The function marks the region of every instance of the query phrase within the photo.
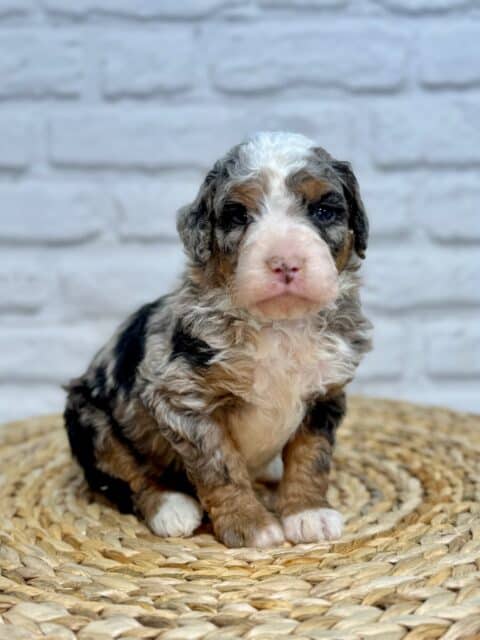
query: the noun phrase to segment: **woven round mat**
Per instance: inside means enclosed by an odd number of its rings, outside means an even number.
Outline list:
[[[288,545],[273,550],[225,549],[207,531],[190,539],[161,539],[152,535],[142,523],[92,499],[70,455],[59,416],[12,423],[0,431],[0,640],[47,638],[56,639],[162,638],[166,640],[299,638],[382,639],[480,638],[480,417],[380,400],[353,399],[347,419],[340,429],[330,492],[330,501],[344,513],[347,525],[343,539],[336,544]]]

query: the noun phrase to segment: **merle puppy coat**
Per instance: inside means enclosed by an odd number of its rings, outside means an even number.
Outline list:
[[[348,163],[335,161],[327,152],[299,134],[261,133],[231,149],[208,173],[194,202],[178,211],[178,230],[188,257],[188,266],[176,291],[145,305],[126,320],[109,342],[97,353],[85,374],[69,384],[65,420],[72,451],[83,469],[90,487],[116,503],[121,510],[141,513],[152,531],[162,536],[188,536],[198,527],[206,511],[218,538],[229,546],[270,546],[288,540],[295,543],[337,538],[341,534],[342,518],[327,502],[328,477],[335,432],[345,412],[345,389],[368,346],[370,325],[361,312],[357,271],[367,248],[368,223],[356,180]],[[256,481],[277,481],[274,508],[268,511],[253,488]]]

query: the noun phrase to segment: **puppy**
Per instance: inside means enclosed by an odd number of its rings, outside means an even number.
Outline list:
[[[91,488],[114,502],[123,511],[141,514],[152,531],[161,536],[190,536],[200,524],[206,511],[218,539],[228,546],[273,546],[287,540],[296,543],[335,539],[341,535],[342,518],[327,502],[328,475],[336,430],[345,413],[345,387],[370,344],[370,324],[361,312],[357,271],[367,248],[368,223],[356,179],[348,163],[336,161],[327,152],[299,134],[260,133],[230,150],[207,175],[194,202],[178,211],[178,228],[189,262],[177,290],[142,307],[122,324],[110,341],[97,353],[85,374],[69,383],[65,419],[70,444]],[[261,503],[253,487],[256,480],[278,482],[274,514]]]

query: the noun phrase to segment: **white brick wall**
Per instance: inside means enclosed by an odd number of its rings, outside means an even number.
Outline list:
[[[372,239],[365,268],[365,303],[376,325],[376,350],[364,361],[354,387],[362,392],[480,410],[480,180],[480,10],[477,0],[91,0],[0,0],[0,420],[61,409],[63,397],[59,384],[79,372],[122,317],[137,306],[170,289],[182,265],[182,254],[174,229],[175,208],[192,198],[201,176],[217,156],[248,133],[261,128],[298,130],[314,138],[340,158],[354,162],[371,217]]]

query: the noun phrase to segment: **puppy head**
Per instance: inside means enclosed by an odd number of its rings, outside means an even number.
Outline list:
[[[338,275],[350,260],[353,250],[361,258],[365,257],[368,235],[368,222],[356,179],[348,163],[336,161],[325,151],[303,136],[284,133],[261,133],[235,147],[216,163],[205,179],[194,202],[178,212],[178,231],[193,264],[211,278],[215,276],[229,289],[234,303],[260,317],[272,319],[297,318],[315,312],[333,302],[338,294]]]

